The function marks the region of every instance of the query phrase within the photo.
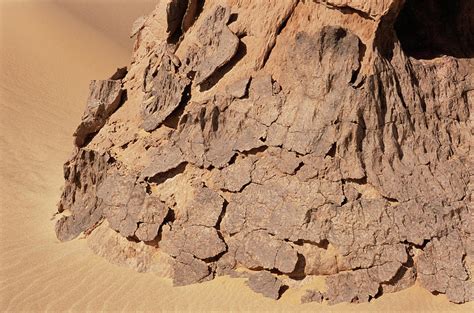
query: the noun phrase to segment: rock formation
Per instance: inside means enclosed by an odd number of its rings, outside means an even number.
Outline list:
[[[75,152],[63,168],[66,182],[58,210],[62,215],[55,226],[58,238],[63,241],[90,234],[91,249],[116,263],[130,265],[144,272],[158,265],[179,285],[197,283],[241,271],[250,271],[248,285],[254,290],[276,300],[290,280],[324,274],[327,288],[323,293],[313,291],[303,301],[362,302],[411,286],[416,280],[430,292],[446,294],[452,302],[461,303],[474,299],[472,198],[474,166],[472,156],[474,89],[474,6],[471,0],[275,0],[261,1],[239,0],[161,0],[151,14],[136,21],[131,32],[136,39],[130,68],[120,70],[106,81],[93,81],[85,114],[75,133]]]

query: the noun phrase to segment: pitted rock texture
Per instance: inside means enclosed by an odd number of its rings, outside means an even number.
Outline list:
[[[358,0],[307,1],[193,0],[186,1],[160,0],[151,15],[139,18],[131,30],[136,39],[129,72],[121,70],[105,81],[93,81],[85,115],[75,134],[75,152],[64,168],[66,182],[58,211],[63,214],[56,224],[56,233],[61,242],[86,234],[94,251],[115,263],[129,265],[143,272],[159,268],[173,279],[176,286],[208,281],[219,275],[247,276],[250,289],[278,300],[287,281],[314,275],[326,275],[327,292],[309,291],[301,301],[362,302],[407,288],[417,281],[430,292],[446,294],[451,301],[461,303],[474,300],[472,274],[473,265],[472,178],[474,174],[472,117],[474,102],[474,56],[471,36],[474,32],[472,1]],[[426,29],[443,31],[436,37]]]

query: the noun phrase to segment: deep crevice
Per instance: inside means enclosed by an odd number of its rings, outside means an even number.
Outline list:
[[[183,17],[183,20],[181,26],[182,32],[185,33],[194,23],[202,12],[204,4],[204,0],[189,0],[188,3],[186,11]]]
[[[188,162],[184,162],[182,163],[176,167],[164,173],[160,173],[154,176],[147,179],[148,183],[154,183],[158,185],[159,185],[165,182],[166,180],[171,179],[180,174],[184,173],[185,170]]]
[[[399,203],[399,200],[395,198],[385,197],[387,196],[382,196],[384,199],[391,203]]]
[[[224,251],[215,256],[203,259],[201,259],[203,261],[207,263],[213,263],[217,262],[220,258],[228,252],[226,248],[226,251]],[[197,256],[194,257],[198,259],[200,258],[195,257]],[[220,235],[219,232],[218,235]],[[224,242],[225,244],[225,241]]]
[[[183,1],[173,1],[170,3],[169,10],[167,15],[168,23],[168,27],[167,31],[171,34],[167,40],[169,44],[178,44],[183,34],[182,23],[183,23],[183,19],[187,10],[189,0],[185,0]]]
[[[173,209],[170,208],[168,212],[163,221],[162,225],[169,224],[170,224],[174,223],[176,216],[175,218],[175,213]]]
[[[303,239],[299,239],[299,240],[292,242],[295,244],[299,246],[303,246],[304,244],[308,244],[316,246],[319,248],[326,250],[328,249],[329,245],[329,241],[326,239],[324,239],[319,242]]]
[[[125,67],[117,68],[115,73],[108,79],[112,80],[121,80],[126,77],[127,73],[128,75],[128,70],[127,66],[123,66]]]
[[[141,242],[140,241],[136,235],[132,235],[134,236],[127,236],[126,239],[130,242],[137,243]]]
[[[306,277],[305,270],[306,264],[306,260],[303,254],[297,253],[297,262],[295,266],[295,268],[293,272],[288,274],[288,277],[294,280],[302,280]]]
[[[237,153],[235,153],[230,159],[227,163],[227,166],[229,166],[235,163],[237,159],[237,157],[240,155]]]
[[[295,169],[293,173],[293,175],[296,175],[301,169],[305,164],[302,160]]]
[[[341,207],[345,205],[349,202],[347,197],[344,196],[344,198],[340,205]]]
[[[402,243],[410,247],[410,248],[414,248],[413,247],[420,250],[424,250],[424,249],[426,246],[431,240],[432,239],[424,239],[422,244],[416,244],[407,240],[405,240],[399,243]]]
[[[221,212],[218,218],[216,225],[216,228],[219,232],[221,228],[221,223],[226,213],[227,207],[229,203],[228,201],[224,199],[224,201]]]
[[[262,145],[262,146],[248,150],[249,151],[242,151],[241,153],[246,156],[252,155],[256,155],[263,152],[267,150],[268,146],[264,145]]]
[[[282,285],[279,291],[279,295],[278,298],[280,298],[283,294],[284,293],[289,289],[289,286],[285,285]]]
[[[366,176],[364,177],[359,179],[355,179],[351,178],[343,179],[342,182],[343,184],[348,183],[346,182],[353,183],[359,185],[363,185],[367,184],[367,178]]]
[[[176,130],[178,128],[179,122],[185,110],[186,105],[187,105],[191,98],[191,84],[188,84],[184,89],[183,91],[181,100],[177,108],[163,121],[163,125]]]
[[[238,19],[238,13],[233,13],[231,14],[230,15],[229,20],[227,24],[228,25],[229,25],[237,21]]]
[[[338,6],[329,4],[324,1],[317,1],[319,2],[323,2],[323,4],[332,9],[338,10],[340,12],[346,15],[350,15],[355,14],[364,19],[370,20],[374,20],[374,18],[367,13],[363,11],[346,5],[347,6]]]
[[[359,63],[359,67],[355,70],[353,70],[351,78],[350,83],[353,88],[360,88],[365,80],[359,77],[360,72],[362,68],[362,64],[366,53],[367,48],[365,44],[360,40],[359,41],[359,57],[358,59]]]
[[[337,147],[337,143],[335,141],[331,146],[331,147],[327,153],[326,152],[326,156],[331,156],[329,157],[334,158],[336,154]]]

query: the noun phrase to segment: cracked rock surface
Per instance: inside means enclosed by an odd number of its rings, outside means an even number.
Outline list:
[[[247,276],[250,289],[277,300],[289,281],[322,274],[326,276],[326,291],[308,290],[301,302],[362,302],[410,287],[417,281],[430,292],[445,294],[451,302],[460,303],[474,300],[473,264],[472,178],[474,174],[472,113],[474,104],[474,60],[472,4],[469,0],[446,1],[386,0],[277,1],[223,0],[188,1],[160,0],[152,13],[137,20],[131,33],[136,39],[130,67],[118,70],[109,80],[93,81],[83,119],[74,134],[75,151],[64,166],[65,187],[59,204],[56,234],[61,241],[71,240],[84,233],[92,250],[112,262],[133,267],[140,272],[155,271],[172,278],[175,286],[204,282],[221,275]],[[440,28],[438,20],[450,21]]]

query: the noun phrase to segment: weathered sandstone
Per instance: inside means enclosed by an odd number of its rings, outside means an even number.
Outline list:
[[[92,82],[85,114],[75,134],[75,152],[63,168],[66,182],[58,210],[62,214],[55,227],[60,241],[71,240],[85,232],[94,251],[116,263],[128,265],[145,272],[162,263],[161,271],[171,276],[176,286],[197,283],[222,275],[237,275],[236,268],[250,272],[248,283],[251,289],[273,299],[279,299],[285,281],[312,275],[326,275],[327,292],[308,291],[301,302],[363,302],[419,283],[432,293],[444,293],[452,302],[461,303],[474,300],[472,198],[473,156],[474,57],[474,9],[471,0],[369,0],[285,1],[216,0],[160,0],[152,14],[136,20],[131,33],[136,39],[129,72],[119,71],[109,80]]]

